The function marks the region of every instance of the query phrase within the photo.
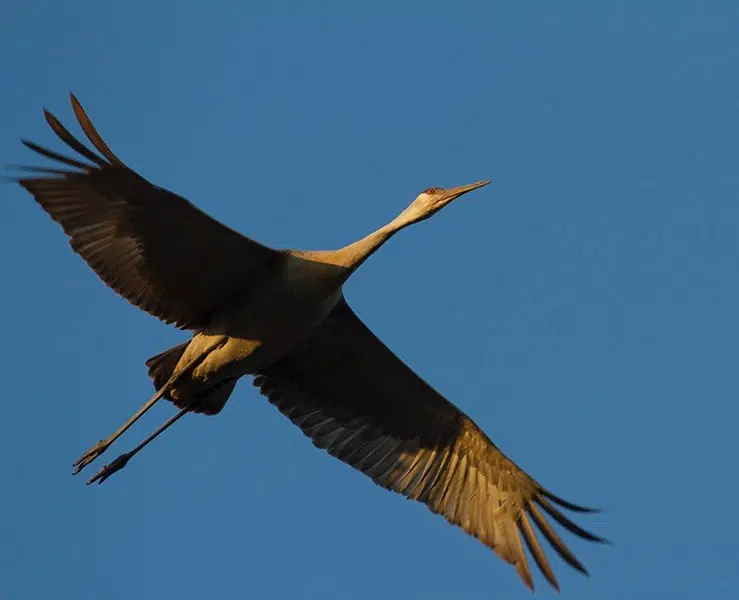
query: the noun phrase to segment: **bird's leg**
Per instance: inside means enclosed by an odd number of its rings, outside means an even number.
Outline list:
[[[215,391],[218,387],[231,384],[231,380],[225,380],[208,393],[194,399],[139,444],[134,449],[119,456],[109,464],[104,466],[100,471],[87,482],[88,485],[96,482],[99,484],[103,482],[112,475],[126,466],[130,459],[188,412],[194,410],[207,399],[209,395]]]
[[[86,452],[73,463],[73,474],[75,475],[101,455],[116,440],[126,431],[144,414],[166,394],[171,390],[181,377],[191,372],[217,345],[221,345],[227,338],[226,336],[219,336],[214,343],[196,356],[181,369],[173,373],[167,381],[141,408],[107,439],[100,441]]]
[[[124,468],[131,458],[188,412],[189,412],[202,400],[196,399],[191,402],[177,413],[130,451],[122,454],[109,464],[105,465],[98,473],[87,481],[88,485],[97,482],[99,485],[116,472]]]
[[[73,463],[73,475],[76,475],[84,468],[99,457],[116,440],[127,430],[146,412],[168,391],[172,388],[172,385],[167,386],[166,384],[130,418],[118,429],[110,436],[104,440],[101,440],[95,445],[87,451]]]

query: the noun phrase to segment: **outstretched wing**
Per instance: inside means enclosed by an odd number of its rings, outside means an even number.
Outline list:
[[[545,513],[571,532],[590,541],[604,541],[571,522],[555,505],[579,512],[593,511],[564,501],[542,487],[502,453],[471,419],[431,388],[384,345],[342,300],[321,326],[293,352],[261,373],[254,382],[275,406],[312,439],[313,444],[372,478],[380,486],[421,502],[496,552],[503,560],[514,565],[524,582],[533,589],[533,582],[522,540],[549,582],[558,589],[558,582],[534,531],[532,521],[558,554],[578,571],[587,572],[545,518]]]
[[[70,238],[70,244],[105,283],[131,303],[164,321],[186,329],[203,328],[217,312],[247,299],[249,295],[282,259],[282,254],[249,239],[213,219],[185,199],[144,179],[118,159],[103,141],[76,98],[72,95],[71,100],[74,112],[83,131],[99,155],[88,148],[71,134],[53,115],[45,111],[46,120],[57,136],[80,156],[73,159],[23,139],[27,147],[67,168],[21,167],[35,175],[17,179]]]

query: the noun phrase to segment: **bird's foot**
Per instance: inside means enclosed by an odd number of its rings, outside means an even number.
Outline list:
[[[101,484],[112,475],[125,467],[132,456],[132,453],[128,452],[117,457],[114,461],[109,464],[104,466],[98,473],[87,481],[88,485],[95,483]]]
[[[111,443],[105,440],[100,440],[96,445],[91,448],[73,463],[73,475],[77,474],[88,465],[99,457],[103,453],[105,452]]]

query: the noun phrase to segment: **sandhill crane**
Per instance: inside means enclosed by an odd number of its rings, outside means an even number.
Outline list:
[[[505,561],[513,565],[527,587],[534,587],[522,539],[547,580],[559,590],[558,582],[532,526],[532,521],[566,563],[585,574],[586,570],[547,521],[544,513],[574,534],[591,541],[605,542],[574,523],[560,511],[594,512],[553,495],[503,454],[470,418],[421,379],[366,327],[345,301],[341,287],[363,262],[401,229],[428,218],[460,196],[489,184],[487,180],[449,189],[428,188],[392,221],[360,240],[336,251],[273,250],[219,223],[181,197],[148,181],[126,166],[107,146],[74,96],[70,98],[80,127],[98,154],[76,139],[49,111],[43,111],[50,128],[79,157],[71,158],[23,139],[24,145],[59,164],[54,167],[19,167],[32,173],[15,179],[68,235],[71,246],[109,287],[136,306],[167,323],[194,332],[190,340],[153,357],[146,362],[157,393],[117,431],[82,455],[74,464],[75,474],[92,462],[161,397],[172,402],[182,410],[130,452],[122,454],[88,481],[102,483],[166,428],[189,411],[213,416],[221,411],[242,375],[251,375],[262,394],[309,437],[314,445],[369,476],[376,484],[420,502],[496,552]]]

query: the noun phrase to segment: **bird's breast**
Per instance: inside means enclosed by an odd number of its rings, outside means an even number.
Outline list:
[[[199,346],[206,348],[213,336],[228,335],[228,342],[215,349],[207,351],[207,356],[193,372],[193,379],[211,383],[258,372],[286,355],[324,320],[340,300],[342,292],[340,282],[325,276],[326,272],[309,264],[291,263],[259,289],[255,289],[250,300],[228,314],[219,315],[206,332],[196,335],[191,344],[195,354]]]

